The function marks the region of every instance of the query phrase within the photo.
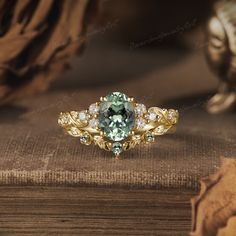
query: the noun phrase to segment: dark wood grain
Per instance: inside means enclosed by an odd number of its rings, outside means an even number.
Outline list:
[[[181,192],[177,190],[166,191],[154,190],[135,190],[107,188],[61,188],[54,187],[50,188],[28,187],[0,187],[0,235],[103,235],[157,235],[161,236],[172,235],[177,235],[181,236],[186,235],[190,229],[191,213],[190,204],[189,200],[194,193],[189,191]]]

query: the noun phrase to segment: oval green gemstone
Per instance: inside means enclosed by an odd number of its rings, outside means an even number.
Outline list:
[[[124,94],[119,92],[113,92],[113,93],[105,97],[103,103],[102,101],[100,105],[99,116],[99,126],[102,131],[103,131],[105,136],[109,139],[113,141],[120,141],[124,139],[129,136],[130,131],[132,130],[135,124],[135,116],[134,107],[133,103],[128,101],[128,97]]]

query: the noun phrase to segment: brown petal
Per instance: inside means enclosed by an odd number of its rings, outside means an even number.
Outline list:
[[[202,180],[201,183],[201,188],[200,195],[192,199],[192,236],[216,236],[219,229],[225,227],[227,224],[228,219],[236,214],[236,160],[223,158],[221,167],[216,174]]]
[[[232,217],[228,220],[227,225],[227,226],[219,230],[218,231],[217,236],[235,236],[236,234],[236,216],[235,216],[233,217]]]

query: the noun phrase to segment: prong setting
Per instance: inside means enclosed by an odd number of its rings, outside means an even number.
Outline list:
[[[134,97],[129,97],[128,100],[130,102],[134,102]]]

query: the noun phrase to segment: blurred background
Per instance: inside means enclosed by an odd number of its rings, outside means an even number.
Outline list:
[[[105,82],[117,83],[121,80],[140,78],[143,74],[161,67],[165,67],[183,59],[191,53],[198,53],[206,47],[204,39],[204,25],[211,11],[212,1],[199,1],[195,2],[183,1],[154,1],[150,0],[146,2],[138,0],[120,1],[111,0],[102,2],[99,15],[93,29],[89,29],[86,35],[88,42],[87,48],[82,58],[73,62],[77,65],[74,69],[74,73],[80,73],[80,78],[77,84],[88,85],[92,82],[95,86]],[[95,69],[91,71],[87,70],[86,80],[83,74],[88,67]],[[95,70],[100,72],[95,75],[91,75]]]
[[[2,104],[10,103],[14,100],[46,90],[52,80],[60,78],[58,82],[54,83],[52,89],[64,89],[88,87],[100,87],[106,84],[112,84],[115,90],[125,89],[126,85],[120,83],[131,81],[133,89],[141,91],[141,97],[158,92],[162,96],[174,96],[175,92],[184,94],[188,91],[192,94],[192,88],[203,92],[217,86],[215,82],[206,70],[203,52],[207,45],[204,35],[204,28],[212,10],[213,1],[164,1],[121,0],[93,1],[69,1],[65,3],[52,1],[23,1],[1,1],[1,12],[2,38],[0,45],[2,49],[0,89],[0,100]],[[195,76],[200,70],[207,74]],[[61,74],[65,69],[68,74]],[[68,62],[72,67],[68,70]],[[182,67],[174,68],[182,63]],[[168,92],[174,86],[174,91]],[[181,68],[187,70],[181,72]],[[74,56],[79,53],[79,57]]]

